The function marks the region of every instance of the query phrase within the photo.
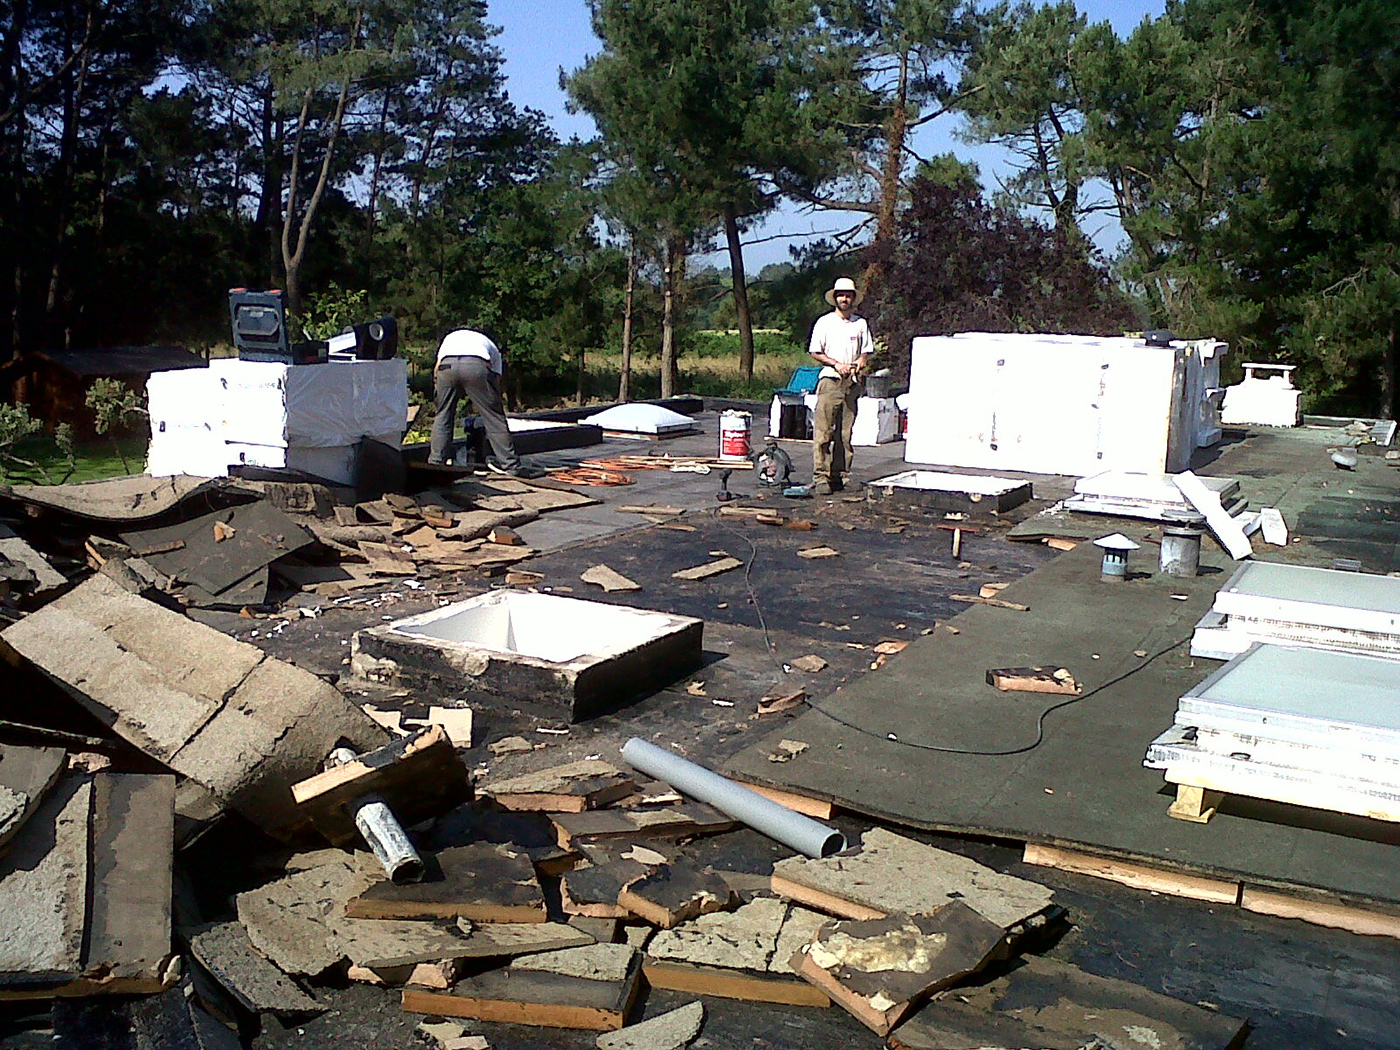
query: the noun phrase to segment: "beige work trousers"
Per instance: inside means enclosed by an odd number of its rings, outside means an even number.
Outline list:
[[[817,398],[813,423],[813,484],[825,480],[835,488],[841,485],[851,470],[854,454],[851,439],[862,384],[858,381],[827,377],[819,380],[816,391]]]

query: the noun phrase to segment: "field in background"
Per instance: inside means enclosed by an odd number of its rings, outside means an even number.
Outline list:
[[[753,379],[745,380],[739,374],[737,332],[691,332],[687,349],[680,359],[680,393],[707,397],[769,401],[774,390],[786,385],[794,368],[811,363],[805,348],[795,345],[781,333],[762,331],[755,333],[756,354]],[[12,484],[42,484],[73,483],[142,472],[145,466],[148,437],[143,426],[140,432],[123,438],[117,446],[105,439],[79,444],[71,467],[52,441],[38,438],[24,442],[15,453],[37,464],[39,469],[9,463],[2,479]],[[427,441],[431,423],[431,348],[406,346],[401,351],[410,363],[410,384],[414,401],[422,405],[415,425],[405,437],[406,441]],[[583,386],[585,405],[616,402],[621,363],[620,352],[588,354]],[[632,399],[655,399],[660,393],[659,358],[655,353],[636,352],[633,358]],[[511,408],[516,412],[576,405],[575,393],[526,397],[523,404]],[[576,390],[577,377],[560,376],[555,389]],[[218,348],[212,356],[231,356],[231,348]]]

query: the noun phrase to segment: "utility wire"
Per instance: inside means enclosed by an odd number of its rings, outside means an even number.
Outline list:
[[[1006,757],[1030,752],[1044,741],[1046,718],[1052,713],[1089,699],[1131,677],[1161,657],[1176,650],[1191,640],[1188,634],[1155,653],[1142,659],[1134,666],[1083,694],[1074,696],[1043,709],[1037,717],[1035,739],[1029,743],[1005,749],[989,750],[952,747],[904,740],[890,733],[883,734],[855,723],[818,704],[808,701],[811,709],[844,727],[865,736],[904,747],[941,753],[982,757]],[[745,586],[761,627],[765,646],[781,673],[774,683],[776,689],[788,672],[787,666],[778,658],[761,605],[752,582],[752,571],[758,555],[758,547],[749,536],[724,523],[716,509],[711,512],[713,519],[720,527],[743,540],[750,547],[750,555],[745,564],[744,577]]]

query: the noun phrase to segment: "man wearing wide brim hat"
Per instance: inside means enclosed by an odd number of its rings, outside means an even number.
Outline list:
[[[825,294],[826,301],[834,307],[833,311],[819,318],[813,327],[809,348],[811,356],[823,366],[818,381],[813,423],[813,495],[827,495],[848,484],[853,459],[852,434],[864,373],[874,346],[867,322],[853,312],[861,296],[852,279],[841,276]]]

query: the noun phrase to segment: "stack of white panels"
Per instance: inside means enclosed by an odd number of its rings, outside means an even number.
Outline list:
[[[1163,770],[1167,782],[1227,793],[1391,821],[1400,820],[1400,677],[1393,662],[1377,657],[1261,644],[1234,659],[1180,699],[1173,726],[1149,745],[1144,765]]]
[[[147,383],[147,403],[151,435],[148,451],[147,472],[153,476],[190,475],[200,477],[226,476],[228,463],[219,424],[217,386],[208,368],[201,367],[152,373]]]
[[[1196,514],[1195,509],[1180,492],[1170,474],[1142,474],[1119,471],[1107,471],[1078,481],[1074,485],[1075,494],[1064,501],[1065,509],[1083,512],[1162,521],[1170,520],[1173,515]],[[1200,476],[1200,481],[1219,496],[1225,509],[1235,517],[1245,508],[1246,501],[1237,497],[1239,482],[1235,479]]]
[[[1048,335],[966,333],[948,337],[921,337],[913,340],[905,456],[907,462],[1085,476],[1111,469],[1150,474],[1185,471],[1196,448],[1218,440],[1218,367],[1225,345],[1211,339],[1156,348],[1135,339]]]
[[[1241,566],[1217,594],[1210,612],[1197,623],[1191,645],[1191,655],[1228,660],[1259,642],[1335,650],[1400,660],[1400,578],[1258,561]],[[1393,673],[1400,679],[1400,669],[1391,664]]]
[[[185,453],[173,441],[159,440],[157,415],[152,415],[153,443],[147,471],[158,477],[179,472],[222,477],[233,464],[302,470],[341,484],[353,482],[357,444],[367,437],[398,447],[408,414],[407,365],[401,357],[385,360],[360,360],[313,365],[294,365],[226,359],[214,360],[208,368],[153,374],[147,385],[151,405],[179,405],[180,434],[187,436],[198,426],[199,436]]]

